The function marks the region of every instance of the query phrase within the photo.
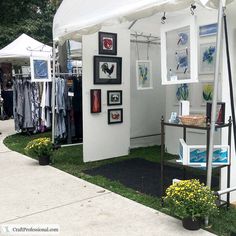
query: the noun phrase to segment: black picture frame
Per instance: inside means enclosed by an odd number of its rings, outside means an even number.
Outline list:
[[[108,124],[112,124],[123,123],[123,109],[119,108],[121,109],[108,109]]]
[[[117,55],[117,35],[116,33],[104,32],[99,32],[98,36],[99,46],[99,54],[112,55]]]
[[[91,89],[90,92],[90,109],[91,113],[100,113],[101,111],[101,89]]]
[[[122,80],[122,58],[120,57],[114,57],[98,56],[94,56],[94,84],[121,84]]]
[[[225,103],[223,102],[217,102],[217,107],[216,112],[217,110],[216,119],[216,124],[219,124],[220,125],[225,123]],[[210,123],[211,121],[211,116],[212,104],[211,102],[207,102],[206,107],[206,113],[207,119]]]
[[[107,93],[107,105],[109,106],[113,106],[122,105],[122,90],[108,90]]]

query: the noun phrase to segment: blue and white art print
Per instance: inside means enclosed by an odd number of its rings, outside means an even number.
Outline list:
[[[216,58],[216,44],[217,43],[214,42],[210,43],[200,44],[200,48],[199,63],[199,74],[212,74],[214,73]]]
[[[48,58],[44,58],[32,57],[30,58],[31,72],[31,80],[35,82],[47,82],[51,81],[51,72],[50,59]]]
[[[218,29],[218,25],[217,23],[213,23],[213,24],[204,25],[199,27],[199,36],[202,37],[216,35]]]
[[[136,62],[136,72],[137,88],[138,90],[147,89],[151,89],[153,88],[152,77],[152,61],[148,60],[139,60],[137,61]]]
[[[190,165],[195,164],[206,164],[207,158],[207,154],[206,147],[189,147],[189,163]],[[213,153],[213,157],[212,161],[213,165],[224,165],[229,164],[229,148],[228,146],[222,147],[224,146],[214,146]]]

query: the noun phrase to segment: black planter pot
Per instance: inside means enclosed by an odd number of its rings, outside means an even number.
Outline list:
[[[39,165],[49,165],[50,161],[50,157],[48,156],[42,156],[44,157],[40,157],[38,158],[39,162]]]
[[[189,218],[184,218],[182,221],[182,223],[184,228],[190,230],[199,230],[201,226],[201,221],[198,219],[193,221],[191,217],[187,217]]]

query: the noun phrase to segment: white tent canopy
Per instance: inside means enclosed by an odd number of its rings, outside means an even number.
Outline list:
[[[150,16],[158,12],[175,11],[189,7],[193,3],[198,3],[205,6],[212,7],[217,7],[218,0],[144,0],[112,0],[108,1],[102,0],[97,1],[89,0],[85,1],[81,0],[63,0],[54,18],[53,27],[53,39],[62,43],[66,40],[70,39],[77,40],[81,40],[81,35],[93,33],[99,30],[102,26],[113,25],[127,21],[131,21]],[[229,0],[226,2],[230,2],[233,0]]]
[[[2,49],[0,51],[0,62],[10,62],[14,64],[29,64],[29,60],[30,56],[41,57],[47,57],[51,55],[52,55],[52,47],[46,45],[36,40],[25,34],[23,34],[20,36],[11,43]]]

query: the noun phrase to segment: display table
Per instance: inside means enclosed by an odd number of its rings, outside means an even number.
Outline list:
[[[214,169],[227,167],[227,188],[231,187],[230,186],[230,164],[231,160],[229,160],[229,164],[211,167],[208,166],[209,149],[210,137],[210,125],[209,121],[206,125],[203,126],[185,125],[178,123],[179,124],[173,123],[165,122],[163,117],[162,116],[161,123],[161,187],[162,185],[161,193],[162,197],[164,193],[164,160],[165,140],[165,127],[171,127],[182,128],[183,130],[183,139],[186,143],[186,131],[187,129],[191,129],[206,130],[206,144],[207,160],[205,170],[207,174],[207,168],[214,168]],[[217,129],[228,128],[228,145],[230,146],[231,144],[231,129],[232,123],[230,118],[228,122],[229,123],[221,124],[216,124],[215,126],[216,131]],[[165,162],[179,166],[183,167],[183,179],[185,179],[185,176],[186,168],[199,168],[199,166],[193,166],[183,165],[183,164],[178,162],[177,163],[175,159],[174,160],[170,160],[166,161]],[[227,206],[229,206],[230,200],[230,193],[227,193]],[[229,158],[231,159],[231,154]],[[231,148],[230,147],[230,152],[231,152]]]

